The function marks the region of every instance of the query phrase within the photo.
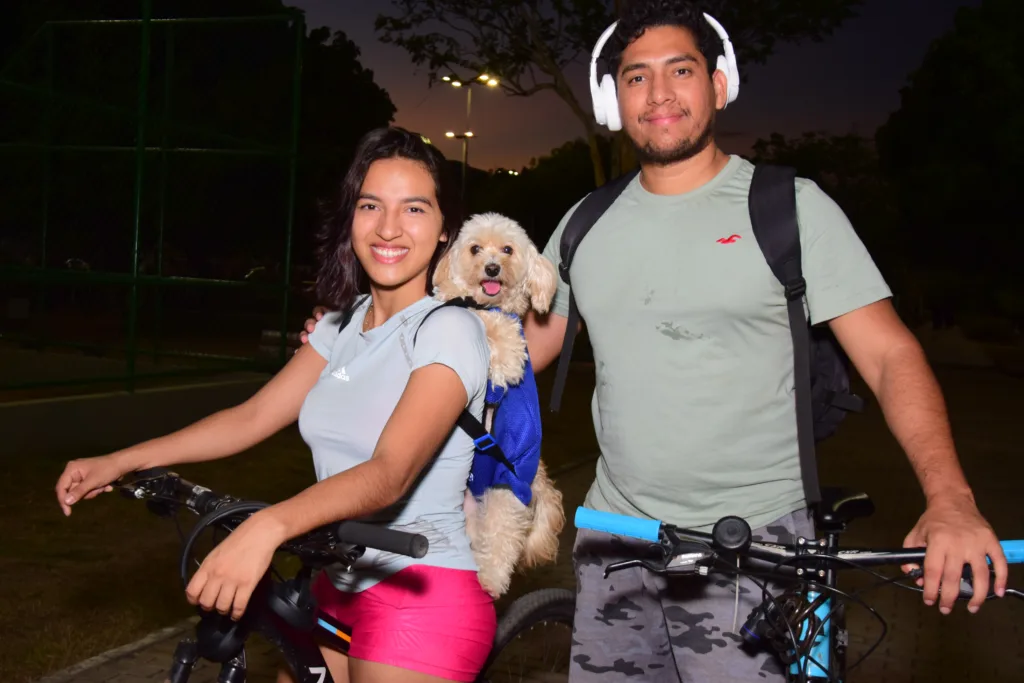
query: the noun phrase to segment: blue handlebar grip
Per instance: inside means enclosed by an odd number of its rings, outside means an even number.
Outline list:
[[[1009,564],[1019,564],[1024,563],[1024,540],[1013,540],[1011,541],[1002,541],[1001,546]]]
[[[617,535],[632,537],[653,542],[659,542],[659,533],[662,523],[657,520],[649,520],[589,509],[581,506],[577,508],[575,519],[575,526],[579,529],[589,529]]]

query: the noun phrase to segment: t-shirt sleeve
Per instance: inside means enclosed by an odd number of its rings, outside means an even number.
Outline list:
[[[804,179],[797,179],[797,211],[800,228],[802,266],[807,287],[807,304],[812,324],[819,324],[891,296],[891,291],[873,260],[842,209],[814,182]]]
[[[542,254],[555,265],[557,271],[561,265],[560,246],[560,241],[568,220],[583,200],[581,199],[566,212],[544,248]],[[563,317],[568,317],[569,311],[569,284],[564,281],[559,272],[556,276],[557,288],[550,307],[550,312]]]
[[[340,332],[340,325],[342,316],[341,312],[331,312],[325,314],[316,324],[313,332],[309,335],[307,343],[325,359],[330,361],[333,348]]]
[[[467,394],[467,405],[476,396],[486,391],[490,352],[483,323],[475,313],[465,309],[446,308],[432,313],[422,324],[418,332],[412,355],[412,371],[435,363],[445,365],[454,370],[463,383]]]

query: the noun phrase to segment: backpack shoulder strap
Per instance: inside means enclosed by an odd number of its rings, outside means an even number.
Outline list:
[[[580,243],[592,227],[611,206],[626,187],[639,173],[639,169],[635,169],[616,178],[595,190],[585,197],[570,217],[563,231],[559,244],[560,262],[558,267],[560,276],[565,283],[570,284],[569,297],[569,316],[551,396],[550,406],[553,411],[558,411],[567,377],[569,362],[579,323],[579,315],[570,281],[570,270],[572,261]]]
[[[753,232],[771,270],[784,288],[793,346],[798,443],[805,498],[812,505],[821,501],[815,450],[811,382],[811,363],[810,332],[803,306],[806,284],[802,274],[800,241],[796,205],[795,168],[769,165],[757,165],[754,170],[749,197],[749,210]]]
[[[461,297],[448,300],[440,305],[433,308],[427,312],[419,323],[413,337],[413,344],[415,345],[419,330],[425,322],[431,315],[439,310],[449,307],[470,308],[478,310],[482,310],[487,308],[486,306],[478,303],[470,297]]]
[[[468,409],[464,409],[459,416],[456,423],[473,441],[477,451],[485,454],[493,458],[510,470],[512,474],[516,474],[514,466],[507,458],[500,446],[486,429],[482,422],[470,413]],[[479,310],[488,308],[469,297],[462,297],[449,300],[431,309],[423,318],[417,327],[413,337],[413,345],[415,345],[419,330],[428,317],[435,312],[447,307],[456,307],[477,309]]]

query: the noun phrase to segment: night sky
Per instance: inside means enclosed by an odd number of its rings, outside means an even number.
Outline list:
[[[978,6],[981,0],[864,0],[858,17],[847,22],[825,42],[782,46],[764,66],[752,68],[738,98],[719,119],[719,144],[729,152],[746,153],[752,141],[775,132],[793,135],[809,130],[870,135],[899,105],[899,89],[905,85],[908,74],[919,66],[931,41],[951,28],[957,7]],[[360,47],[362,64],[374,72],[375,81],[386,89],[398,110],[395,123],[425,134],[450,158],[459,158],[462,143],[444,138],[444,131],[465,127],[465,91],[442,84],[427,88],[425,71],[417,71],[403,49],[378,42],[372,24],[380,12],[390,12],[390,3],[380,0],[293,0],[289,3],[305,10],[310,27],[326,25],[343,31]],[[507,167],[518,168],[564,142],[585,133],[581,124],[557,96],[546,91],[528,98],[509,97],[496,90],[477,88],[473,95],[471,165],[482,168]],[[582,104],[591,109],[585,66],[569,73]]]

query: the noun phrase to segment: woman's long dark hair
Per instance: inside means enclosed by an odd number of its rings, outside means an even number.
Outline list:
[[[354,253],[351,242],[352,225],[356,206],[365,178],[372,163],[381,159],[402,158],[417,162],[431,175],[443,221],[442,232],[449,239],[439,243],[428,268],[426,294],[430,293],[433,274],[437,264],[449,245],[453,243],[461,226],[457,189],[445,159],[438,149],[424,140],[420,135],[398,127],[389,127],[371,130],[359,142],[353,160],[332,201],[327,204],[323,223],[317,236],[318,242],[316,254],[318,262],[316,293],[319,302],[333,310],[344,310],[352,306],[357,296],[368,289],[367,274]]]

